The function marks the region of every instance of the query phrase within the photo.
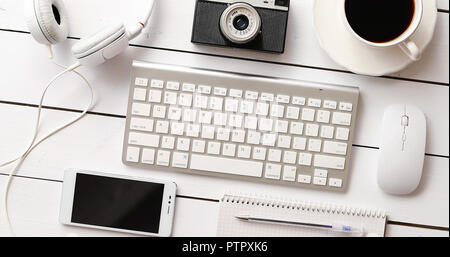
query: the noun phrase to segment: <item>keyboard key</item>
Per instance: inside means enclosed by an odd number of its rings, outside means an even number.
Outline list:
[[[322,126],[321,129],[320,137],[325,138],[332,139],[334,135],[334,127],[330,126]]]
[[[164,104],[172,105],[176,105],[177,103],[177,93],[173,92],[165,92],[164,95]]]
[[[256,145],[260,144],[261,134],[260,132],[250,131],[248,131],[247,136],[247,143],[250,144]]]
[[[171,132],[169,132],[173,135],[177,135],[180,136],[184,134],[184,132],[185,124],[183,123],[176,122],[172,122],[171,125]]]
[[[275,132],[282,133],[287,133],[288,131],[289,122],[284,120],[276,120],[275,123]]]
[[[260,147],[254,147],[253,150],[253,156],[252,158],[256,160],[259,160],[264,161],[266,158],[266,148]]]
[[[277,95],[277,97],[276,102],[279,103],[289,104],[290,102],[290,96],[286,95]]]
[[[179,82],[169,81],[168,80],[166,87],[168,90],[172,90],[177,91],[179,90],[180,86]]]
[[[137,103],[133,103],[132,106],[132,111],[131,111],[133,115],[144,116],[149,116],[150,114],[151,105],[149,104]]]
[[[265,178],[274,179],[279,180],[281,176],[281,165],[269,163],[266,164],[265,173]]]
[[[243,93],[242,90],[234,89],[230,89],[229,96],[231,97],[238,98],[242,98]]]
[[[147,132],[151,132],[153,131],[153,127],[154,121],[151,119],[147,119],[132,117],[130,121],[130,129],[133,130],[143,131]]]
[[[340,155],[346,155],[347,151],[347,143],[340,142],[326,141],[325,140],[323,148],[323,152],[326,153]]]
[[[199,153],[204,153],[205,151],[206,142],[202,140],[193,140],[193,143],[192,152]]]
[[[269,108],[269,104],[263,103],[257,103],[256,106],[255,114],[257,115],[266,116],[268,115]]]
[[[351,113],[334,112],[333,114],[332,123],[333,124],[346,126],[350,126],[351,124]]]
[[[183,114],[183,121],[188,122],[195,122],[197,119],[197,110],[193,109],[184,109]]]
[[[173,155],[172,162],[172,166],[178,168],[187,168],[188,164],[189,155],[186,153],[174,152]]]
[[[195,108],[206,109],[208,104],[208,97],[203,95],[196,94],[195,96],[194,94],[194,106]]]
[[[225,88],[219,87],[215,87],[213,93],[215,94],[213,95],[222,96],[226,96],[227,94],[227,89]]]
[[[283,160],[284,163],[293,164],[297,163],[296,162],[297,153],[292,151],[284,151]]]
[[[308,106],[313,107],[320,108],[321,106],[322,101],[320,99],[310,98],[308,100]]]
[[[314,121],[315,114],[315,110],[314,109],[304,108],[302,110],[302,115],[301,119],[305,121]]]
[[[224,158],[211,156],[207,156],[195,154],[192,154],[191,159],[190,165],[190,169],[220,173],[246,176],[257,177],[262,177],[263,162],[259,162],[244,160]]]
[[[262,94],[261,92],[261,95],[260,100],[262,101],[273,102],[274,100],[274,94],[268,93],[263,92]]]
[[[277,140],[277,135],[275,134],[263,134],[262,140],[261,144],[265,146],[269,146],[273,147],[275,146],[276,138]]]
[[[308,151],[315,152],[320,152],[321,150],[321,148],[322,140],[318,139],[309,139],[308,142]]]
[[[140,101],[145,101],[146,99],[147,94],[147,90],[142,88],[136,88],[134,89],[133,100]]]
[[[155,148],[159,146],[159,139],[160,137],[158,135],[146,134],[134,132],[130,132],[129,134],[129,138],[128,143],[132,145],[137,145],[151,147],[155,147]]]
[[[241,104],[240,108],[240,112],[246,114],[251,114],[253,113],[254,103],[255,102],[247,101],[242,101]]]
[[[349,139],[349,129],[347,128],[337,128],[336,133],[336,139],[339,140],[345,140],[345,141]]]
[[[271,149],[270,149],[268,153],[268,160],[272,162],[280,162],[281,160],[281,152],[282,154],[281,150]]]
[[[312,154],[308,153],[299,153],[298,162],[298,164],[305,166],[310,166],[312,161]]]
[[[272,117],[281,118],[284,116],[284,109],[285,107],[281,105],[273,104],[272,106],[271,104],[271,109],[270,114]]]
[[[273,129],[273,125],[274,121],[271,119],[264,118],[260,118],[259,120],[258,129],[262,131],[272,131]]]
[[[153,109],[152,117],[157,118],[159,118],[164,119],[166,115],[166,106],[160,105],[155,105]]]
[[[293,97],[292,104],[301,106],[305,105],[306,101],[307,100],[303,97]]]
[[[214,125],[221,126],[226,126],[228,117],[226,113],[217,112],[215,113],[214,114]]]
[[[190,139],[186,138],[178,138],[177,141],[177,150],[182,151],[189,151],[190,147]]]
[[[229,128],[225,128],[219,127],[218,129],[217,127],[217,132],[216,139],[220,141],[229,141],[230,135],[230,130]]]
[[[227,98],[225,101],[225,111],[229,112],[233,112],[234,113],[238,112],[239,101],[235,99]]]
[[[250,146],[240,145],[239,144],[238,151],[238,157],[240,158],[244,158],[248,159],[250,158],[251,148]]]
[[[329,123],[330,117],[330,113],[329,111],[319,110],[317,113],[317,122],[322,123]]]
[[[320,177],[327,178],[328,175],[328,171],[323,169],[315,169],[314,174],[315,177]]]
[[[314,177],[313,182],[313,184],[318,185],[325,186],[327,181],[327,179],[326,178],[318,177]]]
[[[211,87],[206,85],[199,85],[197,88],[197,92],[201,94],[209,94],[207,95],[211,94]]]
[[[290,131],[291,134],[298,135],[302,135],[303,133],[304,124],[300,122],[291,122]]]
[[[139,78],[138,76],[135,80],[135,84],[136,86],[140,86],[147,87],[148,85],[148,79],[144,78]]]
[[[130,147],[130,145],[127,149],[127,150],[126,160],[129,162],[135,162],[135,163],[139,162],[140,154],[140,148],[136,147]]]
[[[168,113],[168,119],[171,120],[180,121],[181,119],[182,114],[182,110],[179,108],[174,107],[170,107]]]
[[[158,150],[157,157],[157,165],[162,166],[169,166],[170,156],[170,151]]]
[[[182,106],[186,107],[190,107],[192,106],[192,102],[193,98],[191,94],[187,94],[183,93],[179,95],[179,105]]]
[[[196,124],[187,124],[186,127],[186,136],[191,137],[199,137],[200,129],[200,125]]]
[[[162,91],[158,90],[149,90],[149,97],[148,101],[152,103],[161,103],[162,97]]]
[[[156,123],[155,129],[156,133],[167,134],[169,129],[169,123],[168,121],[164,121],[158,120]]]
[[[317,137],[319,132],[319,125],[315,124],[308,123],[306,126],[305,133],[306,137],[307,136]]]
[[[243,130],[233,130],[232,133],[232,142],[242,143],[246,142],[245,141],[246,132]]]
[[[207,139],[214,139],[215,129],[215,127],[211,126],[203,126],[202,129],[202,133],[201,137]]]
[[[161,143],[161,148],[168,149],[174,149],[175,142],[175,138],[170,136],[163,136]]]
[[[223,151],[222,151],[224,156],[233,157],[235,156],[236,146],[235,144],[223,144]]]
[[[208,141],[208,146],[207,153],[209,154],[218,155],[220,154],[221,144],[217,142],[214,142],[210,141],[209,143]]]
[[[161,90],[164,86],[164,81],[160,80],[151,80],[151,87],[154,88],[161,88]]]
[[[329,186],[333,187],[337,187],[338,188],[342,187],[342,179],[332,178],[330,178],[329,181]]]
[[[303,137],[294,137],[293,144],[293,149],[298,150],[304,150],[306,149],[306,145],[307,139]]]
[[[344,168],[345,162],[345,158],[341,157],[336,157],[324,155],[320,155],[316,154],[314,157],[314,165],[315,167],[332,169],[343,170]]]
[[[287,107],[286,118],[291,119],[297,120],[299,117],[300,112],[300,108],[294,107]]]
[[[292,181],[292,182],[296,180],[296,172],[297,168],[295,166],[291,166],[285,165],[283,168],[283,180],[288,181]]]
[[[337,107],[337,103],[336,101],[326,100],[325,99],[323,107],[327,109],[335,110]]]
[[[306,184],[310,184],[311,182],[311,176],[307,175],[305,175],[299,174],[298,177],[298,182]]]
[[[223,98],[215,97],[210,97],[209,105],[209,109],[219,111],[221,111],[223,107]]]
[[[228,120],[229,126],[237,128],[241,128],[242,126],[243,120],[243,116],[241,115],[230,114],[229,117],[229,122]]]
[[[187,92],[189,92],[194,93],[195,91],[196,86],[194,84],[188,83],[183,83],[182,90],[182,91]]]
[[[339,105],[339,110],[344,111],[346,111],[351,112],[353,108],[353,107],[352,103],[342,102],[340,102]]]
[[[257,100],[259,95],[259,93],[254,91],[248,91],[248,89],[245,93],[245,99],[252,100]]]
[[[212,122],[212,114],[213,116],[212,112],[206,111],[199,111],[199,123],[202,124],[211,124]]]
[[[289,148],[291,147],[291,143],[292,137],[290,136],[280,135],[279,137],[278,135],[278,139],[277,146],[280,148]]]
[[[141,162],[145,164],[154,164],[155,160],[155,150],[153,149],[144,148],[142,152],[142,160]]]
[[[245,117],[244,128],[249,129],[255,130],[257,129],[258,121],[257,117],[253,116],[247,116]]]

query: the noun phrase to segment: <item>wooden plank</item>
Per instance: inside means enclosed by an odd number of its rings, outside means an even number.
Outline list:
[[[130,64],[133,59],[138,59],[156,62],[255,74],[266,75],[269,70],[273,76],[294,79],[355,86],[359,86],[361,92],[360,105],[355,143],[361,145],[378,146],[380,124],[384,110],[388,105],[404,103],[417,105],[427,115],[429,132],[428,136],[427,153],[449,156],[449,150],[449,118],[449,87],[382,78],[378,78],[286,66],[189,54],[158,50],[138,48],[133,48],[113,61],[93,69],[80,69],[94,86],[96,97],[96,104],[93,111],[118,115],[125,115],[127,106]],[[1,85],[10,85],[0,87],[0,101],[10,101],[24,103],[37,104],[43,87],[51,77],[58,73],[59,69],[46,59],[46,49],[27,39],[30,35],[4,32],[0,32],[0,35],[7,40],[0,41],[0,48],[5,49],[4,58],[0,58],[0,66],[5,74],[10,75],[1,77],[0,81]],[[64,76],[49,92],[44,104],[51,106],[75,109],[82,109],[87,104],[88,92],[77,78],[72,75]],[[71,58],[64,49],[73,42],[66,42],[55,49],[61,63],[72,63]],[[28,71],[25,76],[22,71]]]
[[[176,181],[179,187],[179,194],[189,196],[213,199],[219,199],[223,192],[231,190],[243,192],[250,192],[263,193],[270,192],[274,195],[324,202],[334,202],[345,205],[384,209],[389,215],[390,219],[395,221],[427,225],[448,227],[449,218],[449,159],[438,157],[426,157],[425,161],[423,178],[418,190],[410,195],[401,197],[384,194],[378,187],[376,182],[377,150],[358,147],[353,147],[349,185],[346,193],[337,193],[241,181],[233,179],[224,179],[153,170],[146,170],[125,166],[121,161],[121,155],[124,119],[90,115],[83,120],[47,141],[35,150],[20,169],[20,175],[25,176],[57,180],[62,180],[63,170],[67,168],[76,168],[139,176],[148,176]],[[21,152],[30,139],[31,133],[30,128],[34,122],[35,108],[9,105],[2,104],[0,108],[0,116],[9,122],[2,124],[0,136],[0,156],[5,160],[9,160]],[[43,115],[43,125],[42,132],[47,131],[76,114],[59,111],[45,111]],[[7,173],[9,168],[1,168],[0,172]]]
[[[92,236],[110,237],[133,236],[130,234],[113,232],[62,225],[58,222],[61,190],[62,188],[62,182],[47,181],[23,178],[16,178],[10,193],[9,204],[10,216],[15,233],[19,236],[64,236],[77,237]],[[218,210],[219,204],[215,202],[189,199],[177,197],[176,204],[176,209],[173,228],[173,236],[180,237],[189,237],[193,236],[202,237],[208,237],[215,236],[216,232]],[[394,225],[387,225],[386,236],[448,236],[448,231],[444,231]],[[4,215],[0,220],[0,236],[6,236],[10,235],[5,222]],[[0,176],[0,183],[6,183],[6,176]]]
[[[303,1],[292,1],[286,45],[286,52],[281,55],[275,55],[243,50],[220,48],[196,45],[190,42],[195,0],[166,0],[157,2],[155,13],[151,20],[151,25],[145,35],[135,40],[133,44],[152,47],[178,50],[244,58],[319,68],[345,70],[333,62],[320,47],[315,36],[312,15],[313,0]],[[71,21],[71,36],[79,38],[95,33],[101,27],[115,22],[119,19],[123,19],[128,24],[134,22],[135,14],[145,5],[146,1],[132,1],[137,4],[130,5],[128,1],[121,1],[114,5],[106,4],[107,0],[80,0],[66,2],[67,7]],[[392,76],[445,83],[449,84],[449,54],[448,13],[439,12],[438,17],[435,38],[425,52],[422,60],[413,64],[408,68]],[[0,18],[0,28],[13,30],[28,31],[22,13],[22,0],[5,0],[2,7],[4,11]],[[439,4],[445,8],[445,4]]]

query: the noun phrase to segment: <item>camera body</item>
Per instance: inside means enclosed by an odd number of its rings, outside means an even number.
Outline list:
[[[194,18],[191,42],[196,43],[227,47],[234,47],[276,53],[284,53],[290,0],[197,0]]]

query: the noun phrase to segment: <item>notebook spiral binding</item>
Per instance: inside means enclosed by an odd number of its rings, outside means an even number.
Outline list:
[[[305,211],[312,212],[318,212],[336,214],[348,215],[372,218],[386,218],[386,214],[384,211],[372,209],[355,208],[347,206],[326,203],[322,203],[307,201],[300,201],[295,199],[279,198],[271,197],[263,195],[240,194],[225,193],[221,199],[221,202],[251,205],[271,207]]]

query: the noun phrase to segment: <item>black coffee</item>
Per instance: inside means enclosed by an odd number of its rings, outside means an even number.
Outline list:
[[[346,0],[345,5],[345,11],[348,22],[354,31],[361,37],[371,42],[380,43],[387,42],[395,39],[408,29],[412,21],[415,10],[414,1],[412,0]]]

